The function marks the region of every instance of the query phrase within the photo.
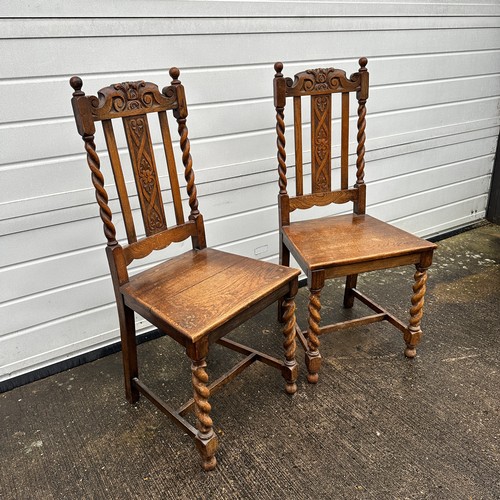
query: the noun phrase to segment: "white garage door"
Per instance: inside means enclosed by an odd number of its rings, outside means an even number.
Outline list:
[[[308,67],[335,66],[355,72],[359,56],[368,56],[372,87],[368,104],[367,153],[368,213],[423,236],[437,235],[484,218],[499,125],[500,65],[499,2],[347,2],[149,1],[36,1],[0,3],[0,382],[115,342],[118,337],[117,320],[103,247],[104,239],[80,139],[71,116],[69,77],[74,74],[82,76],[86,93],[94,93],[107,84],[144,78],[162,85],[169,83],[168,67],[179,66],[190,106],[189,126],[201,208],[206,218],[209,245],[257,258],[277,260],[276,164],[274,114],[272,95],[273,62],[283,60],[287,77]]]

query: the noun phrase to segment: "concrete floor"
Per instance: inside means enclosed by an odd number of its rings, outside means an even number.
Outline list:
[[[123,398],[120,354],[113,355],[0,395],[0,499],[146,499],[271,498],[476,499],[500,498],[500,330],[500,226],[486,225],[441,241],[429,279],[423,327],[425,335],[415,360],[405,360],[400,332],[386,324],[375,324],[322,337],[323,365],[319,385],[310,386],[302,369],[295,397],[286,396],[279,372],[257,363],[212,398],[214,425],[220,439],[217,470],[207,474],[202,471],[192,441],[145,399],[131,406]],[[190,392],[190,366],[179,346],[166,337],[140,345],[141,377],[173,404],[181,403]],[[404,317],[407,313],[413,270],[409,268],[370,274],[361,279],[359,288]],[[273,307],[235,332],[232,336],[279,355],[281,338]],[[323,294],[325,318],[342,315],[340,284],[333,283]],[[212,380],[237,357],[216,345],[208,361]],[[304,325],[307,289],[301,289],[298,296],[299,320]]]

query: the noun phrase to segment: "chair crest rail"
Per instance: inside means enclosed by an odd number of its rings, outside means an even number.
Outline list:
[[[359,72],[354,73],[348,78],[344,70],[332,68],[318,68],[304,71],[295,75],[294,79],[290,78],[285,78],[286,86],[286,97],[295,96],[325,94],[330,94],[333,92],[344,92],[359,91],[361,88],[361,81]]]
[[[104,88],[98,91],[98,96],[88,96],[89,101],[93,118],[97,121],[114,118],[140,115],[145,113],[162,111],[175,108],[177,107],[177,96],[176,89],[172,86],[166,86],[161,93],[157,85],[146,81],[139,81],[118,83]]]

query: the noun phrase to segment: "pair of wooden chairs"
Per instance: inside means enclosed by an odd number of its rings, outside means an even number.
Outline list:
[[[188,114],[184,90],[176,67],[170,70],[171,84],[160,91],[155,84],[142,81],[120,83],[101,89],[96,96],[85,96],[79,76],[69,81],[74,89],[72,103],[78,130],[83,139],[107,243],[106,249],[118,307],[127,400],[134,404],[142,393],[194,439],[206,471],[216,467],[217,438],[213,430],[209,396],[257,360],[282,371],[287,394],[297,391],[296,334],[305,348],[309,382],[317,382],[320,360],[318,336],[326,332],[386,319],[402,331],[407,345],[405,354],[412,358],[421,335],[420,325],[427,268],[430,264],[434,245],[365,215],[364,155],[365,103],[368,96],[368,75],[365,59],[360,59],[361,69],[348,79],[343,71],[331,68],[312,70],[297,74],[294,81],[282,77],[282,63],[275,64],[274,94],[277,113],[280,233],[280,265],[256,260],[207,248],[203,218],[199,210],[186,122]],[[134,312],[138,313],[183,346],[191,361],[193,398],[176,410],[139,380]],[[356,290],[357,273],[414,263],[417,267],[408,327]],[[279,305],[279,318],[283,323],[284,361],[228,339],[224,335],[276,301]],[[354,297],[369,305],[377,313],[365,318],[320,328],[320,293],[326,278],[347,275],[344,307],[352,307]],[[126,244],[118,241],[94,139],[95,123],[101,121],[126,234]],[[338,91],[342,96],[341,189],[331,190],[331,96]],[[243,354],[244,358],[226,374],[209,385],[206,364],[209,347],[215,342]],[[284,111],[286,100],[293,97],[294,108],[296,190],[294,197],[287,194]],[[303,174],[301,99],[311,95],[311,194],[303,194]],[[349,95],[355,91],[359,102],[358,117],[357,180],[353,188],[348,188]],[[299,271],[290,267],[291,253],[306,273],[310,292],[308,330],[302,331],[296,325],[294,298],[297,292]],[[349,201],[354,203],[354,214],[291,223],[290,215],[294,210]],[[129,266],[171,245],[191,238],[192,250],[156,264],[141,273],[129,273]],[[177,123],[190,214],[185,217],[167,111],[172,111]],[[162,189],[155,159],[151,129],[148,120],[149,113],[157,113],[169,187]],[[125,177],[113,124],[115,118],[121,117],[135,185],[135,196],[129,197],[130,184]],[[168,190],[171,198],[175,223],[167,225],[165,206],[162,195]],[[137,233],[133,207],[138,199],[145,233]],[[196,416],[196,428],[184,416],[193,409]]]

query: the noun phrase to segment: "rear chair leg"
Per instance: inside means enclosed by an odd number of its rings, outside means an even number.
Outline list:
[[[279,264],[288,267],[290,266],[290,253],[287,247],[281,242],[280,244]],[[285,323],[284,314],[284,304],[285,296],[278,301],[278,321],[281,323]],[[282,236],[280,231],[280,241]]]
[[[319,324],[321,319],[320,312],[321,307],[320,298],[321,289],[310,289],[310,296],[308,308],[308,319],[307,342],[308,348],[306,352],[305,361],[308,372],[307,379],[309,383],[314,384],[318,382],[319,375],[318,374],[321,364],[321,356],[318,349],[320,342],[318,337],[320,330]]]
[[[416,347],[420,341],[422,335],[422,331],[420,326],[423,313],[424,298],[426,290],[427,272],[427,268],[421,266],[417,264],[414,276],[415,282],[413,286],[412,306],[410,309],[410,319],[408,328],[404,335],[404,340],[406,343],[405,356],[409,358],[414,358],[416,355]]]
[[[212,420],[209,415],[211,410],[211,406],[208,401],[211,392],[207,386],[208,379],[208,375],[205,369],[206,365],[205,357],[198,361],[192,360],[191,371],[192,369],[192,381],[195,406],[195,414],[197,418],[197,427],[198,431],[195,437],[195,442],[202,459],[202,466],[205,471],[213,470],[216,466],[216,462],[215,453],[217,449],[217,438],[212,427]]]
[[[138,372],[137,349],[135,331],[135,320],[133,311],[123,304],[118,307],[120,326],[121,341],[122,355],[122,359],[125,383],[125,392],[127,401],[132,404],[138,401],[140,396],[139,392],[133,383],[133,379],[138,377]]]
[[[283,377],[285,378],[286,384],[285,389],[288,394],[294,394],[297,390],[296,381],[298,377],[298,366],[295,358],[296,350],[296,326],[295,307],[294,297],[296,293],[297,285],[296,281],[294,289],[290,289],[290,295],[285,298],[282,304],[283,310],[283,316],[282,316],[284,323],[283,332],[285,339],[283,345],[285,352],[285,361],[283,369]]]
[[[343,301],[344,308],[352,308],[354,303],[354,294],[352,293],[352,289],[356,288],[358,274],[350,275],[346,276],[346,281],[344,297],[344,303]]]

